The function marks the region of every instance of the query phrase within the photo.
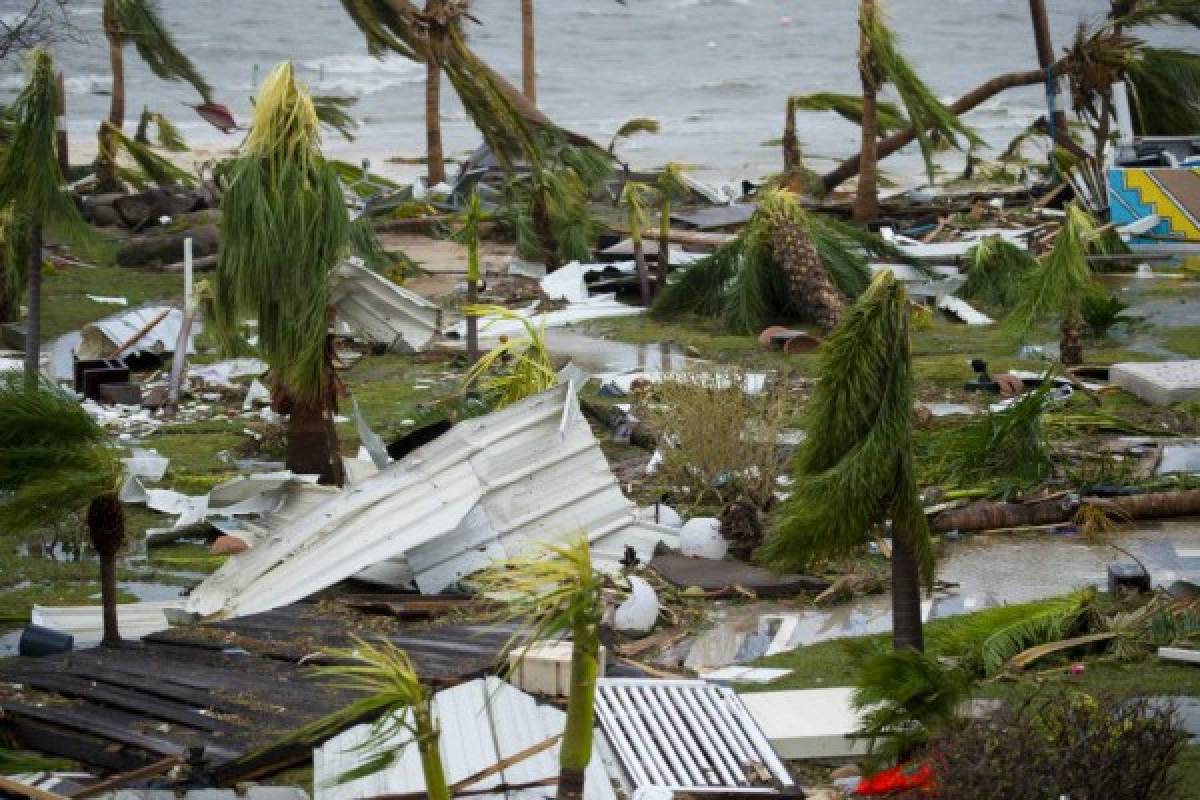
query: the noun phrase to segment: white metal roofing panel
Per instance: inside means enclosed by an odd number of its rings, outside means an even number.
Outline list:
[[[423,593],[436,592],[493,560],[510,557],[542,541],[565,541],[583,532],[592,539],[597,568],[615,570],[627,544],[648,562],[657,541],[676,541],[678,531],[636,519],[636,508],[624,497],[568,385],[544,392],[493,414],[464,421],[450,431],[283,527],[270,515],[249,528],[256,533],[251,549],[233,556],[189,595],[188,610],[201,614],[236,616],[284,606],[382,561],[404,557]]]
[[[145,351],[158,353],[173,352],[177,343],[183,320],[183,310],[160,306],[150,306],[109,316],[84,326],[81,332],[80,356],[88,358],[107,357],[116,348],[126,343],[166,310],[167,314],[149,330],[121,352],[123,356]],[[191,329],[188,346],[188,353],[194,352],[194,337],[201,327],[198,320]]]
[[[391,349],[403,352],[412,352],[427,349],[441,328],[441,309],[425,298],[401,287],[367,268],[359,259],[351,259],[338,266],[331,277],[330,302],[336,309],[339,320],[370,341],[385,345]]]
[[[517,753],[540,744],[563,731],[566,714],[552,707],[538,705],[533,697],[493,676],[437,692],[433,704],[441,734],[439,743],[447,782],[452,784],[476,774]],[[355,798],[424,791],[425,784],[418,753],[406,731],[382,745],[400,756],[387,770],[337,786],[337,777],[362,763],[374,753],[360,748],[372,731],[371,725],[359,725],[331,739],[314,751],[314,800],[351,800]],[[474,789],[529,783],[558,775],[558,745],[514,764],[469,788]],[[615,800],[615,792],[595,749],[585,777],[585,800]],[[552,787],[477,795],[482,800],[540,800],[553,792]]]
[[[100,642],[103,632],[102,610],[101,606],[46,606],[34,605],[31,614],[32,624],[71,634],[76,648],[95,646]],[[167,629],[169,625],[165,610],[181,607],[183,598],[176,601],[118,604],[117,609],[119,629],[123,637],[134,640]]]
[[[636,789],[656,787],[673,791],[716,792],[734,789],[771,794],[793,784],[790,775],[737,695],[731,690],[701,681],[671,681],[632,679],[601,679],[597,686],[596,711],[608,743],[630,784]]]

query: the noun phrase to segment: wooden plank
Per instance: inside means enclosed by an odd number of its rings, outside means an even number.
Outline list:
[[[71,800],[80,800],[102,794],[114,789],[126,786],[130,783],[159,775],[182,763],[178,758],[170,757],[155,762],[142,768],[119,774],[91,785],[70,795]]]
[[[0,791],[13,794],[33,800],[69,800],[69,798],[12,780],[0,775]]]
[[[1158,657],[1163,660],[1192,664],[1200,664],[1200,650],[1182,648],[1164,647],[1160,647],[1157,652]]]
[[[25,749],[85,764],[95,768],[121,771],[140,767],[152,762],[154,757],[138,749],[115,745],[110,741],[81,732],[11,715],[4,716],[4,731],[15,738],[16,742]]]
[[[240,730],[237,726],[201,714],[189,706],[150,697],[134,691],[92,682],[67,675],[54,675],[18,672],[15,676],[17,680],[31,687],[45,691],[51,691],[67,697],[73,697],[93,703],[147,715],[153,718],[208,732],[234,733]]]
[[[238,713],[245,710],[245,706],[228,702],[206,689],[198,689],[177,684],[163,677],[157,680],[147,680],[147,676],[137,676],[106,668],[93,666],[85,668],[79,667],[69,669],[66,674],[83,679],[100,682],[116,687],[133,690],[198,708],[206,708],[227,713]]]

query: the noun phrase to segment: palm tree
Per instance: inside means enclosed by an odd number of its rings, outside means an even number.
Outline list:
[[[536,62],[534,0],[521,0],[522,40],[522,65],[523,93],[530,102],[536,106],[537,102],[536,93]]]
[[[534,641],[571,634],[573,645],[566,725],[560,748],[560,773],[557,794],[558,800],[582,800],[585,774],[593,750],[594,702],[599,663],[599,627],[603,610],[602,577],[593,569],[587,537],[581,535],[573,544],[562,546],[545,545],[549,558],[535,556],[515,559],[489,568],[471,578],[471,582],[483,592],[504,602],[506,617],[531,621],[534,626],[527,640]]]
[[[295,472],[321,475],[322,482],[341,484],[343,472],[333,420],[339,383],[333,369],[329,330],[328,274],[349,249],[351,227],[335,169],[321,157],[318,118],[308,93],[296,81],[291,63],[279,64],[263,84],[243,154],[231,164],[229,188],[222,203],[222,245],[216,276],[217,322],[227,330],[235,330],[242,316],[258,319],[259,347],[289,411],[287,465]]]
[[[0,324],[14,322],[19,319],[21,299],[27,285],[30,258],[27,249],[30,243],[28,232],[24,230],[23,218],[15,214],[10,207],[0,208]]]
[[[932,583],[933,555],[925,514],[919,500],[912,451],[913,378],[909,336],[909,311],[906,291],[888,270],[877,276],[821,348],[818,380],[808,411],[808,436],[793,462],[794,487],[759,554],[764,561],[783,567],[811,566],[816,560],[850,554],[890,522],[894,648],[923,650],[919,587]]]
[[[650,187],[643,183],[627,181],[622,190],[622,199],[627,209],[627,224],[629,228],[643,306],[649,306],[652,298],[650,279],[643,248],[643,230],[647,222],[643,198],[650,192]]]
[[[478,290],[481,279],[480,248],[480,226],[482,214],[478,192],[473,192],[468,201],[463,227],[459,234],[467,249],[468,260],[467,277],[467,306],[472,307],[478,303]],[[468,314],[466,319],[467,327],[467,351],[468,361],[472,366],[479,360],[478,317],[473,314]]]
[[[47,52],[36,48],[30,55],[30,79],[10,108],[13,124],[12,135],[0,161],[0,208],[7,216],[5,258],[6,283],[22,273],[11,264],[13,259],[28,258],[28,318],[25,331],[25,375],[31,385],[37,381],[40,358],[43,233],[48,224],[77,239],[83,238],[84,224],[64,184],[56,152],[56,115],[57,89],[53,60]],[[18,245],[17,237],[28,237]]]
[[[938,136],[958,147],[960,135],[971,145],[983,144],[978,136],[942,104],[916,73],[912,66],[899,51],[894,34],[887,25],[878,0],[859,0],[859,68],[863,91],[862,114],[862,141],[859,183],[854,209],[855,219],[861,222],[878,217],[877,173],[879,122],[879,92],[888,84],[892,85],[901,99],[920,146],[930,180],[934,178],[934,137]]]
[[[117,143],[111,131],[124,128],[126,97],[124,70],[124,46],[131,42],[142,59],[156,76],[167,81],[184,81],[193,86],[206,104],[212,101],[211,89],[192,62],[178,47],[163,22],[156,0],[104,0],[102,22],[109,48],[112,88],[107,126],[102,124],[99,133],[99,155],[97,161],[97,181],[102,191],[119,188],[116,164]]]
[[[405,652],[384,641],[374,645],[356,637],[352,648],[333,652],[331,656],[345,664],[318,668],[316,673],[333,678],[335,686],[367,695],[345,709],[319,721],[310,727],[333,734],[344,728],[347,723],[371,716],[379,717],[362,749],[371,754],[362,765],[338,777],[338,783],[345,783],[374,774],[391,766],[403,752],[383,749],[386,744],[401,735],[417,743],[428,800],[451,800],[440,753],[440,734],[432,706],[433,692],[422,683],[411,660]]]
[[[1053,249],[1028,271],[1019,289],[1019,300],[1013,316],[1023,333],[1027,333],[1037,323],[1057,315],[1060,322],[1060,361],[1069,366],[1082,364],[1084,354],[1084,330],[1083,309],[1086,298],[1097,290],[1088,257],[1089,253],[1104,254],[1111,252],[1107,238],[1094,219],[1075,203],[1067,208],[1067,217]]]
[[[84,410],[72,396],[43,378],[30,387],[19,374],[0,375],[0,497],[0,527],[15,533],[41,527],[85,510],[90,541],[100,561],[104,645],[118,645],[116,559],[124,540],[125,527],[124,512],[118,496],[123,472],[119,455],[107,434]]]
[[[494,410],[514,404],[530,396],[554,388],[558,380],[552,357],[547,346],[544,326],[535,326],[527,316],[502,306],[488,305],[468,305],[463,309],[469,322],[484,317],[500,320],[520,322],[526,331],[526,339],[508,338],[487,354],[475,361],[463,379],[464,390],[478,385],[486,407]]]

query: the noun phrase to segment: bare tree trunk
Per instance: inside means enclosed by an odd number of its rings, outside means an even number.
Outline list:
[[[125,83],[122,33],[113,6],[113,0],[106,0],[104,7],[104,28],[108,42],[112,84],[108,122],[117,130],[122,130],[125,116]],[[113,135],[101,126],[99,134],[99,152],[97,160],[97,183],[100,191],[115,191],[120,189],[116,168],[116,146]]]
[[[521,0],[522,38],[522,69],[523,93],[530,103],[537,105],[536,88],[536,60],[534,0]]]
[[[342,486],[345,479],[332,410],[326,407],[331,404],[318,401],[297,402],[293,399],[290,405],[287,438],[286,467],[296,474],[317,474],[321,484]]]
[[[445,33],[439,29],[430,29],[430,47],[426,59],[425,105],[427,172],[428,181],[431,186],[446,181],[444,152],[440,119],[440,103],[442,72],[441,65],[445,47]],[[426,11],[433,10],[440,4],[440,0],[429,0]]]
[[[90,503],[87,512],[87,522],[90,540],[100,562],[103,631],[102,646],[118,646],[121,642],[118,623],[117,604],[118,597],[117,578],[117,558],[125,538],[125,524],[123,508],[115,491],[96,496]]]
[[[919,651],[924,651],[923,633],[920,602],[920,579],[918,562],[907,531],[893,530],[891,561],[892,579],[893,645],[896,651],[909,649]]]
[[[794,99],[789,97],[786,107],[785,125],[782,140],[783,170],[785,175],[789,175],[800,165],[800,150],[796,127],[796,111]]]
[[[991,79],[962,96],[948,107],[951,112],[961,116],[1002,92],[1012,88],[1040,85],[1044,80],[1045,73],[1042,69],[1004,74]],[[861,156],[855,155],[842,162],[839,166],[822,177],[822,181],[825,191],[829,192],[859,173]],[[882,160],[916,140],[916,132],[911,126],[878,141],[877,159]],[[1055,64],[1055,73],[1067,68],[1069,60],[1065,58]]]
[[[1070,521],[1078,510],[1060,499],[1046,501],[1026,504],[980,501],[964,508],[941,512],[930,518],[930,528],[935,532],[955,530],[966,532],[1058,524]],[[1111,511],[1114,517],[1121,519],[1144,519],[1167,518],[1200,515],[1200,489],[1192,490],[1160,492],[1113,498],[1083,498],[1083,504],[1097,506]]]
[[[854,221],[865,223],[878,217],[879,213],[878,196],[878,118],[877,97],[878,87],[871,66],[871,43],[865,26],[862,22],[874,7],[876,0],[861,0],[862,8],[860,19],[859,65],[863,96],[863,108],[861,130],[860,172],[853,214]]]
[[[43,240],[41,222],[32,224],[30,235],[30,256],[28,284],[28,314],[25,325],[24,368],[26,384],[32,388],[38,383],[40,370],[40,350],[42,306],[42,274]]]
[[[1047,72],[1052,70],[1056,78],[1060,73],[1052,69],[1055,63],[1054,53],[1045,0],[1029,0],[1030,10],[1039,64],[1043,72],[1043,82],[1046,82],[1049,76]],[[1047,109],[1048,115],[1052,118],[1056,143],[1078,157],[1087,159],[1091,157],[1070,135],[1066,114],[1061,110]]]
[[[478,331],[478,317],[473,314],[468,314],[466,320],[466,344],[468,364],[472,366],[479,360],[480,354]],[[472,306],[478,303],[478,282],[472,277],[468,277],[467,284],[467,305]]]

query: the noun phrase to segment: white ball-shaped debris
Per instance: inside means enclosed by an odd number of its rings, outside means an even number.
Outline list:
[[[647,633],[653,628],[658,618],[660,607],[656,592],[646,580],[636,576],[628,577],[632,594],[616,609],[613,623],[616,630],[628,633]]]
[[[690,520],[682,527],[679,538],[680,548],[682,555],[716,560],[723,559],[728,549],[728,543],[719,533],[720,524],[718,519],[707,517],[698,517]]]
[[[683,528],[684,521],[677,511],[665,504],[660,504],[649,506],[638,509],[637,516],[638,521],[653,523],[675,529]]]

